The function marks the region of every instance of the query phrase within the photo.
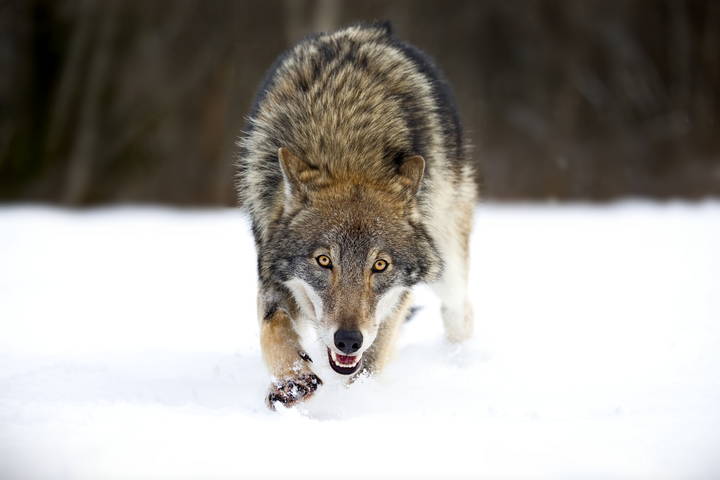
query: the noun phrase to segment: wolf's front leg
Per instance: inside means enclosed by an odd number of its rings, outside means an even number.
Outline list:
[[[310,397],[322,383],[320,379],[310,368],[311,359],[301,348],[298,335],[293,326],[291,318],[284,310],[277,309],[261,317],[261,347],[264,360],[273,378],[266,400],[268,407],[274,409],[277,402],[287,406],[293,405]]]
[[[432,286],[442,300],[441,312],[446,338],[453,343],[461,342],[471,338],[473,331],[473,310],[467,294],[467,260],[458,258],[447,258],[446,263],[446,270],[441,281]]]
[[[474,211],[474,197],[465,197],[458,201],[450,219],[450,226],[437,240],[437,245],[444,262],[444,268],[440,278],[430,285],[442,301],[441,311],[446,337],[449,341],[454,343],[466,340],[472,336],[473,330],[473,310],[468,294],[469,250],[469,243]]]

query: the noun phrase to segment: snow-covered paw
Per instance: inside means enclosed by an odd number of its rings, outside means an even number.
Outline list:
[[[311,396],[323,382],[317,375],[310,373],[295,377],[278,381],[272,382],[266,400],[267,406],[274,411],[277,403],[281,404],[288,407],[305,400]]]
[[[473,312],[472,307],[469,303],[465,303],[464,309],[455,310],[442,306],[442,314],[446,337],[451,343],[458,343],[469,339],[473,333]]]

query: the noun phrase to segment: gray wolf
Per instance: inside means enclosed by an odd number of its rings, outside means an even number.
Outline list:
[[[361,374],[379,371],[388,359],[400,324],[411,309],[411,288],[422,281],[430,285],[442,301],[441,313],[447,338],[456,343],[471,336],[473,324],[471,306],[467,299],[468,245],[476,196],[473,170],[450,88],[430,59],[419,50],[397,39],[387,23],[357,24],[332,33],[311,36],[281,55],[270,69],[258,93],[239,144],[236,185],[243,206],[249,212],[258,255],[258,309],[262,355],[273,379],[266,400],[271,409],[278,402],[288,406],[309,398],[323,382],[315,370],[320,361],[329,363],[332,374],[354,379]],[[310,358],[301,335],[308,326],[324,349],[322,358]]]

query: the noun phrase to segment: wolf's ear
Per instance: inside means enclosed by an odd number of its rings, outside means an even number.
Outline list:
[[[420,183],[423,177],[425,169],[425,162],[422,156],[416,155],[405,158],[398,168],[398,173],[402,181],[406,186],[412,195],[416,194],[420,186]]]
[[[318,174],[318,169],[304,161],[289,151],[287,148],[282,147],[278,149],[278,157],[284,180],[286,193],[288,197],[295,195],[307,193],[307,184],[314,180]]]

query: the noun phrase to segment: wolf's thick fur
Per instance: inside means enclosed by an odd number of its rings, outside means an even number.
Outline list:
[[[429,283],[442,300],[442,315],[448,340],[461,341],[472,334],[472,314],[466,293],[469,237],[476,194],[473,172],[450,90],[437,69],[423,53],[395,38],[386,23],[355,25],[333,33],[310,36],[278,58],[261,87],[240,144],[237,187],[244,207],[250,212],[258,254],[259,290],[258,300],[263,356],[274,379],[267,400],[288,405],[310,396],[322,382],[313,371],[313,362],[329,361],[339,373],[377,371],[387,359],[398,327],[411,305],[410,288],[420,282]],[[303,322],[313,324],[319,340],[328,348],[328,357],[311,360],[303,350],[298,330]],[[361,346],[343,362],[337,336],[337,332],[361,332]]]

